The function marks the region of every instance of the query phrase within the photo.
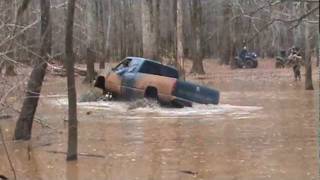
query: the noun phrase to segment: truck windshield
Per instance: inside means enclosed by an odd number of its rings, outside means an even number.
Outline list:
[[[152,74],[161,76],[170,77],[178,79],[179,77],[177,70],[171,67],[156,63],[155,63],[151,61],[145,61],[142,65],[139,71],[141,73]]]

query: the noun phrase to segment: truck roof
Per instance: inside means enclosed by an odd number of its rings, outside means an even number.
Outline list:
[[[154,60],[147,59],[140,57],[129,57],[131,56],[125,58],[128,59],[136,60],[140,61],[138,60],[143,61],[149,61],[160,64],[165,66],[167,66],[163,64],[158,61]]]
[[[147,59],[140,57],[126,57],[126,59],[131,59],[131,60],[136,62],[143,61],[150,62],[146,64],[150,64],[148,66],[149,68],[152,63],[155,64],[160,65],[155,67],[154,67],[150,69],[145,67],[146,68],[140,67],[140,71],[142,71],[146,73],[154,74],[171,77],[176,78],[178,79],[179,77],[177,70],[177,69],[171,66],[165,65],[161,63],[158,61]],[[157,67],[159,67],[159,69],[157,70],[153,69]],[[151,71],[160,71],[156,73],[155,73]],[[146,63],[142,63],[140,64],[144,64]]]
[[[147,59],[146,59],[142,57],[138,57],[130,56],[125,58],[126,59],[130,59],[140,61],[148,61],[159,64],[163,66],[165,66],[176,70],[176,68],[175,67],[163,64],[160,62],[155,60]]]

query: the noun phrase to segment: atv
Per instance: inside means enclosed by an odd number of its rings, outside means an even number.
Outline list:
[[[288,57],[285,50],[281,50],[279,56],[276,57],[275,67],[278,68],[285,68],[285,66],[288,61]]]
[[[235,61],[238,68],[257,68],[258,65],[257,54],[253,52],[249,52],[244,55],[246,56],[239,56],[235,57]]]

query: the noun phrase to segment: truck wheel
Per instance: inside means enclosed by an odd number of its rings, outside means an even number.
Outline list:
[[[158,101],[158,92],[156,88],[154,87],[148,87],[145,92],[144,97],[148,99],[153,99]]]
[[[94,87],[95,87],[102,89],[105,93],[106,89],[106,86],[105,77],[101,76],[98,76],[95,81],[94,83]]]

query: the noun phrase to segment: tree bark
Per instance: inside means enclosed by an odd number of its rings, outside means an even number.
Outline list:
[[[51,52],[51,31],[50,8],[50,0],[40,0],[41,12],[41,46],[40,52],[41,58],[38,59],[35,64],[31,74],[30,79],[28,82],[27,89],[21,112],[18,120],[16,124],[15,133],[15,140],[28,140],[31,138],[32,126],[35,112],[38,104],[39,96],[41,92],[42,85],[46,71],[47,65],[48,56]]]
[[[203,61],[202,44],[201,40],[202,26],[202,12],[201,1],[199,0],[192,0],[192,10],[191,17],[192,15],[191,21],[193,32],[193,51],[192,55],[193,63],[191,71],[191,73],[200,74],[205,74],[205,72],[203,66]]]
[[[74,18],[75,4],[75,0],[68,0],[68,12],[66,26],[65,48],[66,60],[67,76],[68,98],[68,144],[67,157],[67,161],[77,160],[77,153],[78,137],[77,133],[78,129],[77,114],[76,91],[75,87],[74,66],[73,40],[73,30]]]

